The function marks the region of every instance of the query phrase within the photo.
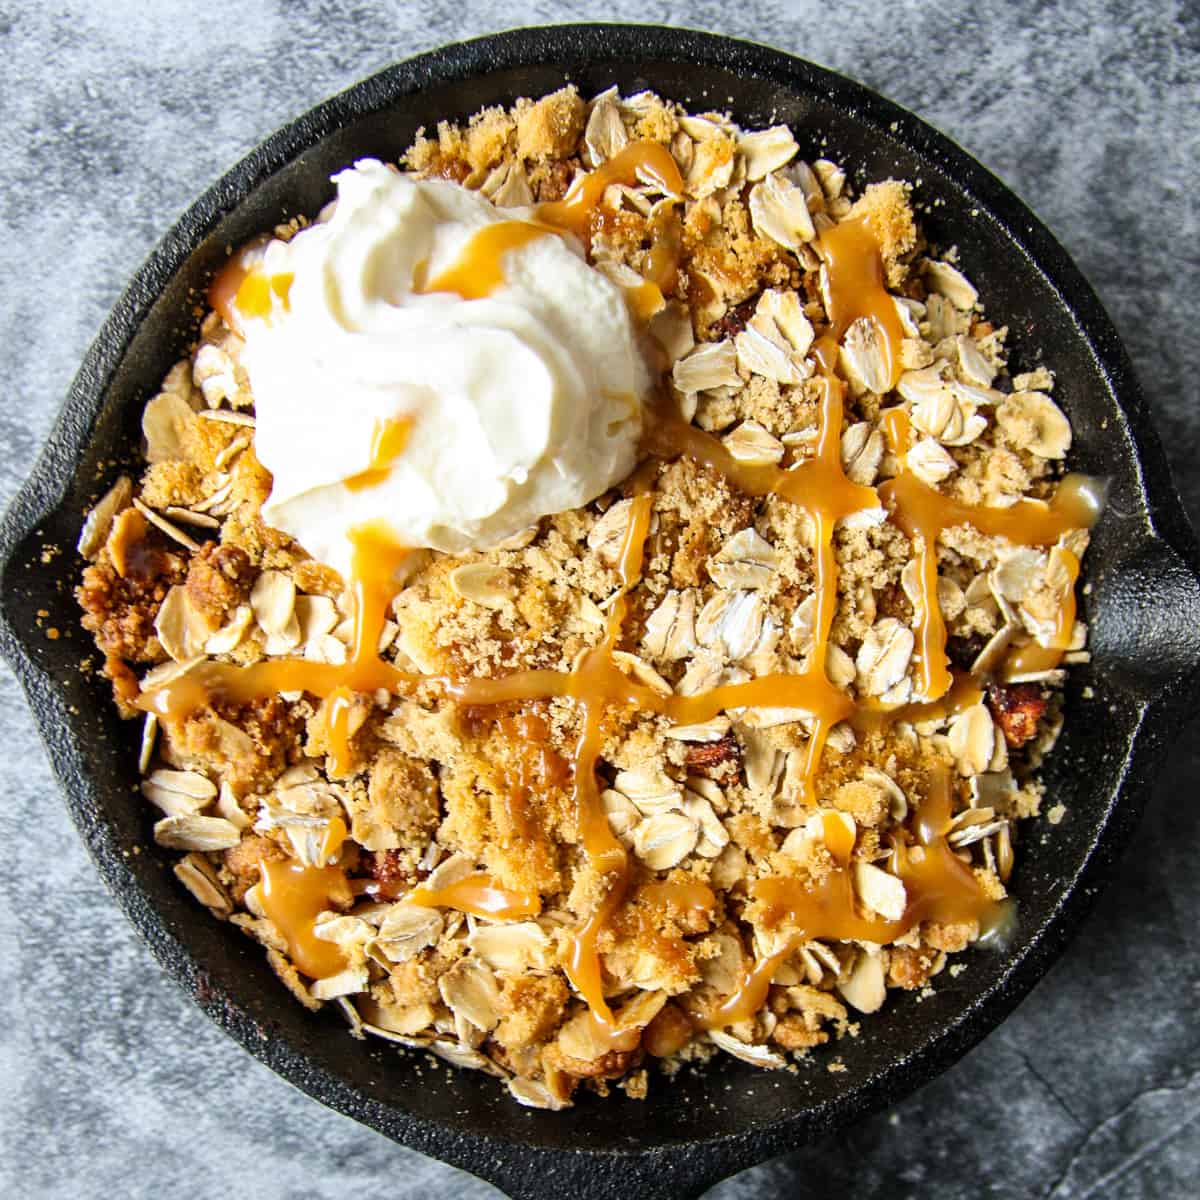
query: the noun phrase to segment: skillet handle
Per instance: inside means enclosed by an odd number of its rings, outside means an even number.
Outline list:
[[[593,1156],[582,1153],[570,1159],[554,1153],[531,1155],[525,1147],[514,1153],[491,1156],[486,1163],[471,1163],[468,1169],[503,1191],[512,1200],[697,1200],[722,1180],[767,1156],[752,1149],[727,1153],[721,1148],[699,1144],[661,1150],[651,1154]]]
[[[1134,693],[1149,701],[1171,699],[1177,692],[1182,700],[1191,690],[1191,678],[1200,666],[1200,567],[1168,544],[1160,535],[1152,535],[1136,544],[1131,554],[1110,569],[1102,571],[1096,581],[1092,607],[1095,613],[1090,639],[1094,658]]]

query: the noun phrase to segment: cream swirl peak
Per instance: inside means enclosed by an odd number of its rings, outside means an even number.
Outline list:
[[[399,544],[455,552],[492,547],[544,516],[585,504],[633,469],[649,376],[622,290],[585,262],[574,242],[530,220],[527,210],[499,210],[485,198],[450,182],[411,179],[371,159],[336,175],[337,198],[322,220],[293,237],[243,252],[224,308],[245,341],[243,359],[257,407],[256,452],[274,478],[263,519],[294,537],[314,557],[348,573],[353,528],[384,521]]]

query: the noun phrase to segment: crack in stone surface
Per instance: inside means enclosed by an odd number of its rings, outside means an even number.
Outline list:
[[[1059,1093],[1050,1081],[1036,1066],[1028,1053],[1021,1050],[1019,1057],[1028,1070],[1072,1121],[1079,1122],[1079,1118],[1066,1101]]]
[[[1138,1093],[1115,1113],[1089,1130],[1059,1177],[1045,1193],[1045,1200],[1090,1200],[1095,1196],[1112,1196],[1111,1188],[1152,1155],[1158,1152],[1200,1119],[1200,1071],[1180,1085],[1148,1088]],[[1172,1121],[1168,1110],[1183,1107],[1182,1116]],[[1144,1138],[1140,1135],[1167,1121],[1166,1127]],[[1126,1135],[1132,1135],[1133,1146],[1125,1147]],[[1116,1157],[1109,1166],[1109,1155]]]

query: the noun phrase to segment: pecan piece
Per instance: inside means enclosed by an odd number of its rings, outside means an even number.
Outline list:
[[[728,310],[725,315],[713,324],[711,328],[713,339],[718,340],[735,337],[745,329],[757,306],[759,295],[755,295]]]
[[[1013,748],[1019,748],[1028,742],[1036,733],[1038,725],[1046,710],[1048,702],[1041,690],[1035,683],[1009,685],[993,684],[989,686],[987,694],[988,704],[994,719],[1001,729],[1009,746]]]
[[[717,741],[702,743],[689,743],[685,755],[685,762],[688,767],[701,770],[713,770],[738,759],[740,751],[737,740],[732,733],[728,733]]]
[[[410,871],[402,865],[402,851],[398,849],[377,851],[363,851],[360,861],[364,873],[375,882],[366,889],[373,896],[384,899],[396,899],[419,882],[419,874]]]

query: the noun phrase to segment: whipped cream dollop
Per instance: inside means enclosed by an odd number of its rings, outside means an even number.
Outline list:
[[[246,341],[242,359],[256,403],[256,453],[274,481],[262,518],[295,538],[311,555],[348,575],[353,529],[383,520],[398,543],[456,553],[495,546],[547,515],[584,505],[632,471],[649,377],[622,290],[586,262],[577,241],[533,225],[529,212],[498,209],[484,197],[448,181],[411,179],[371,159],[335,175],[337,199],[321,220],[292,238],[246,252],[238,270],[248,270],[231,304],[232,320]]]

